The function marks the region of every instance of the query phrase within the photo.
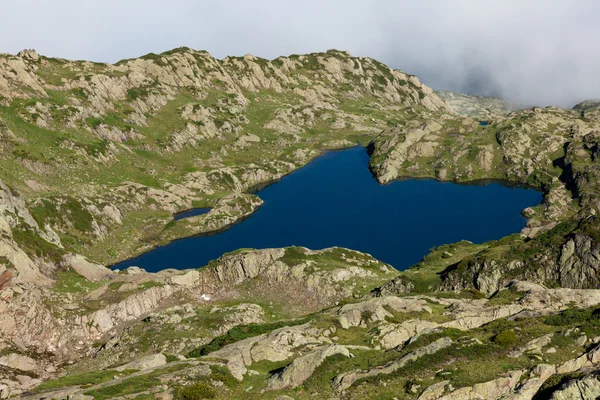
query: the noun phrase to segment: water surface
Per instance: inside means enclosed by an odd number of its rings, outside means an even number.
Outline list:
[[[395,181],[387,185],[379,185],[368,169],[369,158],[364,148],[357,147],[346,150],[329,152],[274,184],[256,193],[265,202],[253,216],[216,235],[186,238],[155,249],[136,258],[117,264],[116,269],[136,265],[152,272],[167,268],[198,268],[227,252],[242,248],[265,248],[295,245],[318,249],[334,246],[341,246],[365,252],[402,270],[418,262],[433,246],[460,241],[464,239],[479,243],[505,236],[520,231],[526,223],[520,212],[525,208],[539,204],[542,198],[541,193],[532,189],[509,187],[496,183],[472,185],[462,185],[431,180],[409,180]]]
[[[211,209],[209,208],[194,208],[196,209],[192,209],[184,211],[183,211],[174,215],[174,220],[178,220],[208,213]]]

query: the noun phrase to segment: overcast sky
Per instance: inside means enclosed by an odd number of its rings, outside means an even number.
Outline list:
[[[252,54],[267,58],[296,53],[322,51],[332,48],[347,50],[355,55],[373,57],[393,67],[419,76],[430,87],[474,94],[494,95],[527,104],[571,106],[583,99],[600,97],[600,1],[594,0],[406,0],[213,0],[3,0],[0,28],[0,52],[15,53],[24,48],[34,48],[43,55],[111,62],[152,52],[158,53],[179,46],[207,50],[215,56]]]

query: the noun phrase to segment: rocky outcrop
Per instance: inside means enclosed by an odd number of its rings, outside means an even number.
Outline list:
[[[558,279],[562,287],[573,288],[595,288],[600,287],[600,281],[597,274],[600,270],[600,245],[591,237],[585,235],[577,234],[566,242],[561,248],[560,255],[557,265]]]
[[[574,379],[570,380],[564,384],[557,390],[552,393],[551,400],[579,400],[594,399],[600,397],[600,381],[598,378],[597,373],[591,373],[593,374],[588,374],[578,379]]]
[[[365,283],[382,281],[394,275],[389,267],[367,255],[350,250],[335,248],[313,251],[303,248],[286,249],[242,250],[224,255],[210,266],[210,281],[214,282],[215,292],[226,293],[251,282],[256,291],[263,292],[264,296],[276,299],[286,298],[291,292],[296,293],[296,302],[303,305],[302,312],[309,310],[318,310],[326,306],[330,306],[340,299],[351,295],[356,287],[347,283],[359,278]],[[330,252],[340,252],[345,250],[346,254],[339,254],[341,263],[332,268],[325,263],[321,264],[318,260],[321,254],[326,255]],[[286,253],[294,251],[303,255],[294,261],[285,258]],[[351,257],[360,256],[362,260],[356,260]]]
[[[523,261],[519,260],[510,260],[509,255],[503,260],[487,258],[485,253],[463,260],[460,267],[454,270],[450,270],[443,275],[443,282],[439,288],[443,290],[460,290],[468,288],[474,288],[488,294],[492,294],[507,284],[510,280],[517,279],[541,283],[546,282],[557,282],[560,286],[568,288],[600,288],[600,282],[597,277],[597,272],[600,268],[599,256],[600,249],[595,238],[581,234],[573,234],[570,238],[566,239],[560,247],[540,248],[535,259]]]
[[[317,367],[328,357],[338,354],[348,357],[352,357],[347,348],[343,346],[333,344],[298,357],[280,373],[274,375],[268,380],[267,385],[270,390],[278,390],[297,387],[309,378]]]
[[[432,332],[439,328],[452,328],[462,330],[470,330],[481,326],[499,318],[505,318],[523,311],[523,307],[516,304],[512,304],[504,306],[486,306],[486,300],[477,300],[467,301],[455,299],[449,299],[445,300],[439,299],[437,302],[447,307],[447,315],[452,317],[451,321],[444,322],[435,322],[417,319],[412,319],[396,324],[383,324],[379,329],[378,339],[382,348],[387,349],[391,349],[401,347],[410,341],[414,341],[423,334]]]
[[[80,275],[90,281],[99,281],[108,279],[114,276],[114,273],[109,269],[99,264],[91,262],[81,255],[70,254],[64,258],[64,262]]]
[[[384,324],[379,330],[379,340],[382,348],[387,349],[391,349],[396,348],[405,344],[410,340],[414,340],[415,338],[419,337],[422,332],[430,331],[441,326],[440,324],[424,320],[409,320],[398,324]]]
[[[399,176],[398,172],[401,169],[405,162],[409,162],[418,157],[432,157],[439,143],[427,139],[433,136],[442,128],[440,124],[433,122],[428,123],[418,126],[418,120],[401,127],[398,126],[383,132],[380,136],[381,140],[376,140],[374,144],[373,157],[377,157],[382,154],[386,154],[386,158],[379,164],[371,164],[374,170],[378,180],[381,183],[387,183],[395,179]]]
[[[29,357],[13,353],[0,357],[0,365],[8,368],[24,372],[32,372],[37,370],[38,368],[36,361]]]
[[[524,354],[541,354],[544,347],[550,345],[553,335],[554,334],[546,334],[532,340],[519,349],[509,353],[508,357],[514,358],[518,358]]]
[[[268,249],[260,251],[243,251],[240,253],[229,254],[221,257],[219,265],[214,268],[215,275],[218,281],[223,282],[227,282],[233,284],[238,284],[249,279],[255,278],[269,266],[285,255],[285,249]]]
[[[60,240],[57,234],[45,226],[43,230],[35,220],[26,206],[24,199],[10,189],[4,182],[0,181],[0,232],[9,233],[9,228],[14,228],[22,224],[33,230],[44,240],[55,245],[60,246]]]
[[[365,327],[368,323],[380,321],[385,321],[387,317],[392,317],[393,315],[389,310],[400,312],[420,312],[431,313],[431,309],[423,299],[411,298],[403,298],[389,296],[385,297],[380,297],[357,303],[345,305],[334,311],[338,318],[341,327],[345,329],[358,326]]]
[[[524,372],[522,371],[510,371],[507,375],[488,382],[476,384],[471,387],[466,387],[458,389],[446,395],[439,397],[438,400],[467,400],[486,399],[493,400],[501,398],[515,388]]]
[[[151,369],[165,365],[167,362],[165,355],[158,353],[160,354],[155,354],[141,358],[126,364],[119,367],[115,368],[116,371],[135,370],[143,371]]]
[[[295,326],[282,328],[275,330],[270,333],[242,340],[233,344],[227,346],[217,351],[210,353],[209,357],[222,359],[226,360],[226,364],[234,377],[241,381],[251,365],[255,362],[263,360],[275,362],[286,360],[293,356],[296,349],[301,346],[305,347],[316,346],[332,342],[327,337],[323,336],[325,330],[312,327],[309,323]],[[286,375],[286,379],[290,378],[290,383],[292,378]],[[299,369],[304,368],[304,366],[298,366]]]
[[[223,322],[219,327],[217,331],[218,334],[223,334],[225,333],[235,326],[242,325],[263,323],[265,314],[261,306],[257,304],[248,304],[244,303],[228,307],[213,307],[210,311],[211,314],[223,314]]]
[[[129,321],[138,319],[142,316],[154,311],[163,300],[173,295],[175,291],[175,287],[168,285],[153,287],[142,292],[129,297],[123,301],[109,306],[105,308],[95,312],[88,316],[82,316],[80,325],[89,327],[91,332],[98,338],[115,328],[118,324]]]
[[[342,391],[347,389],[354,384],[357,380],[375,376],[389,374],[426,355],[433,354],[440,350],[448,347],[452,345],[452,341],[449,337],[444,337],[405,355],[400,358],[385,365],[364,371],[355,371],[341,374],[335,377],[332,383],[333,387],[338,391]]]

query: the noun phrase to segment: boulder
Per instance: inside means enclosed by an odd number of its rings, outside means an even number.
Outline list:
[[[280,390],[288,388],[294,388],[300,385],[310,377],[318,366],[328,357],[337,354],[341,354],[347,357],[352,356],[345,346],[333,344],[304,355],[297,358],[281,372],[270,377],[267,383],[269,390]]]
[[[524,371],[510,371],[506,376],[495,379],[491,381],[476,384],[472,386],[460,388],[448,394],[438,398],[438,400],[480,400],[478,399],[493,400],[499,399],[513,390],[519,382]]]
[[[551,400],[581,400],[596,399],[600,397],[600,381],[595,374],[591,374],[583,377],[584,378],[570,380],[553,393],[552,392]]]
[[[169,278],[169,282],[175,285],[189,287],[193,287],[198,285],[200,280],[200,272],[196,270],[191,270],[179,275],[175,275]]]
[[[0,399],[4,400],[9,398],[11,394],[11,391],[8,385],[4,384],[0,384]]]
[[[161,366],[167,364],[166,356],[160,353],[150,355],[133,361],[124,365],[115,368],[116,371],[133,370],[138,370],[143,371]]]
[[[27,356],[12,353],[7,355],[0,357],[0,366],[4,366],[8,368],[25,372],[31,372],[37,370],[38,366],[35,360]]]
[[[338,309],[337,313],[341,327],[346,329],[352,326],[366,326],[368,322],[384,321],[386,318],[394,316],[388,309],[400,312],[424,312],[431,313],[431,309],[425,300],[416,298],[401,298],[393,296],[386,296],[384,297],[378,297],[357,303],[345,305]]]
[[[80,275],[90,281],[99,281],[108,279],[114,276],[114,272],[102,265],[91,262],[81,255],[77,254],[70,254],[64,257],[64,262],[76,271]]]

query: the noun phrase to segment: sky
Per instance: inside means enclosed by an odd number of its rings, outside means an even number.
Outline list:
[[[350,51],[353,55],[374,58],[392,67],[416,75],[431,88],[480,95],[491,95],[527,105],[554,105],[569,107],[584,99],[600,98],[600,80],[598,76],[600,61],[600,1],[594,0],[342,0],[161,0],[2,0],[2,22],[0,26],[0,52],[15,54],[23,48],[34,48],[42,55],[107,62],[136,57],[152,52],[157,53],[182,46],[208,51],[216,57],[251,54],[271,59],[278,56],[323,51],[333,48]]]

